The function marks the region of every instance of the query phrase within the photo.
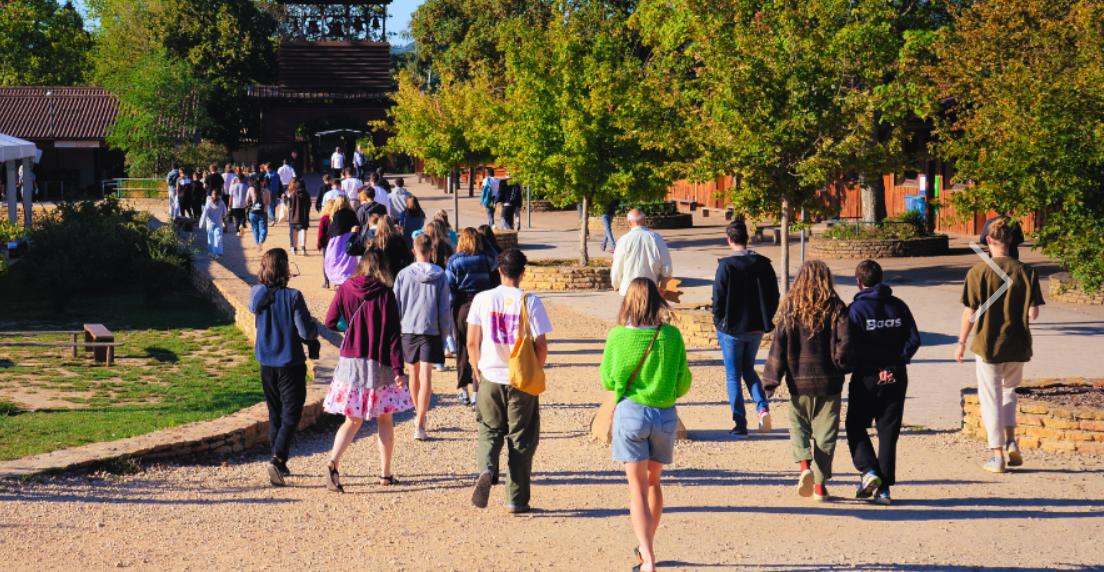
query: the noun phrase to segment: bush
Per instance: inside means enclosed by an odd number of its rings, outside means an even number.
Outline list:
[[[185,281],[190,262],[190,252],[187,245],[168,228],[150,229],[150,216],[122,206],[114,199],[60,204],[57,210],[37,221],[31,235],[31,246],[27,262],[27,274],[33,285],[50,293],[53,302],[61,308],[76,295],[142,289],[152,301]]]
[[[625,216],[631,209],[636,208],[640,210],[646,217],[659,217],[672,216],[678,214],[678,210],[674,201],[636,201],[634,202],[623,202],[620,206],[617,212],[619,216]]]
[[[897,221],[887,221],[880,223],[873,224],[857,223],[841,223],[829,229],[823,234],[824,238],[843,240],[905,240],[919,237],[923,235],[915,225]]]
[[[8,222],[7,220],[0,220],[0,246],[4,246],[9,242],[14,242],[27,235],[26,232],[22,226]]]

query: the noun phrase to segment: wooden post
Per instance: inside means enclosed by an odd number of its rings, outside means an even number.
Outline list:
[[[77,333],[71,333],[70,336],[72,344],[72,358],[78,358],[78,344]]]

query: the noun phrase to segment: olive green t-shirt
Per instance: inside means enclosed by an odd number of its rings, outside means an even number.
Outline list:
[[[976,321],[974,329],[975,334],[971,350],[988,363],[1027,362],[1032,356],[1032,343],[1028,315],[1029,307],[1044,305],[1037,273],[1032,268],[1006,256],[992,259],[1012,280],[1008,290],[985,311]],[[984,262],[978,262],[967,274],[962,295],[962,304],[976,311],[1003,283],[1003,279]]]

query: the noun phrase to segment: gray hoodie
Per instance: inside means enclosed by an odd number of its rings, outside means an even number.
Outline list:
[[[401,333],[406,334],[439,335],[447,336],[451,329],[450,294],[445,271],[430,262],[417,262],[400,271],[395,279],[394,290],[398,302],[401,318]]]

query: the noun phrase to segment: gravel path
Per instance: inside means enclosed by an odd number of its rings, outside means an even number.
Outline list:
[[[186,569],[539,570],[629,570],[634,541],[626,511],[627,492],[620,466],[610,461],[607,449],[588,441],[586,428],[593,407],[602,396],[595,376],[607,325],[560,304],[550,306],[556,331],[552,340],[548,391],[542,399],[542,442],[535,461],[534,514],[514,518],[504,513],[502,488],[495,489],[490,508],[480,511],[467,504],[474,471],[474,413],[451,398],[453,371],[437,375],[435,408],[429,416],[434,441],[414,443],[408,415],[399,420],[394,469],[402,484],[392,488],[376,486],[377,464],[372,428],[367,426],[345,460],[346,495],[327,493],[322,477],[334,427],[320,427],[301,436],[295,447],[289,488],[266,487],[263,453],[244,455],[211,465],[157,466],[135,475],[0,483],[0,559],[8,570],[51,569],[75,564],[85,568]],[[1098,542],[1104,519],[1104,462],[1028,451],[1026,469],[1005,476],[980,471],[983,447],[952,432],[907,431],[901,440],[900,485],[894,489],[897,505],[886,509],[847,499],[823,506],[795,496],[783,404],[775,405],[775,431],[740,443],[727,440],[722,367],[706,352],[690,353],[696,383],[680,410],[694,440],[680,443],[665,482],[667,508],[656,548],[663,569],[870,570],[972,570],[989,567],[1086,569],[1104,565],[1104,547]],[[842,442],[836,460],[833,493],[847,497],[856,481]],[[919,379],[911,391],[925,391]]]

